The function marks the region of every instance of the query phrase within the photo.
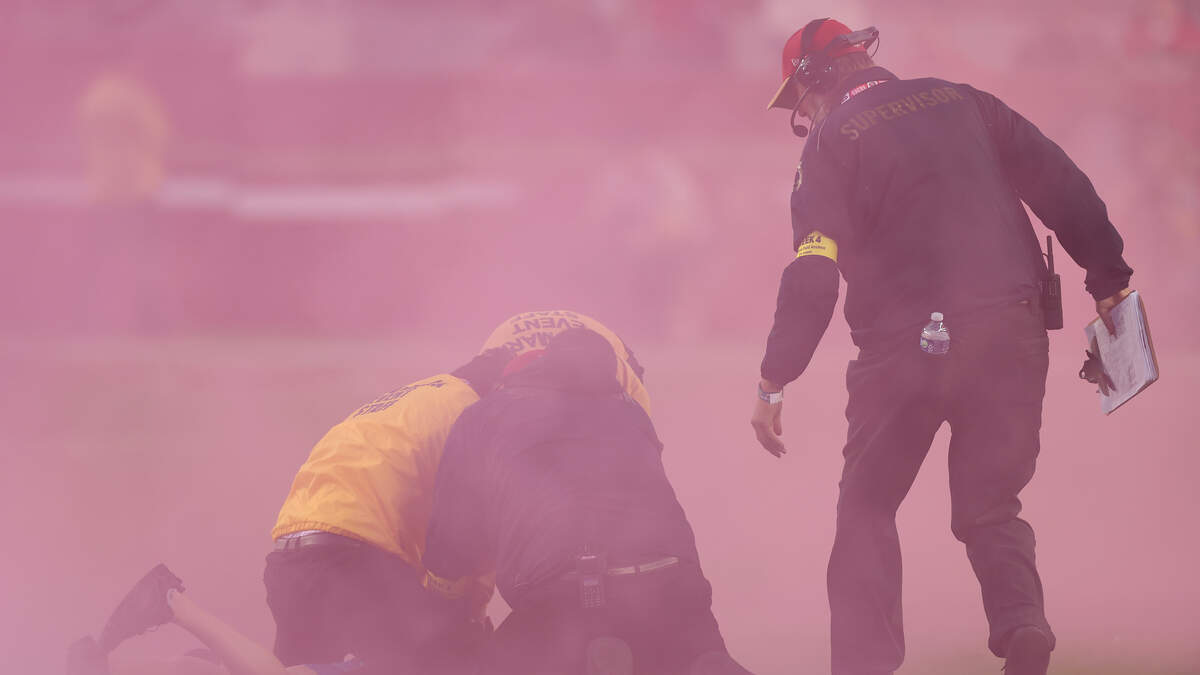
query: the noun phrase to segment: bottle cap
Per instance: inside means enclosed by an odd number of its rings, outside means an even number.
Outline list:
[[[933,312],[930,317],[932,321],[940,322],[944,320],[944,315],[940,312]]]

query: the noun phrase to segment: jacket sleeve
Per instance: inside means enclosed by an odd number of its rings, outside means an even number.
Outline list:
[[[484,447],[478,447],[476,428],[478,421],[477,409],[469,408],[457,421],[449,434],[436,477],[432,508],[423,562],[427,572],[424,583],[427,588],[449,598],[458,599],[470,590],[473,578],[489,569],[493,557],[492,531],[487,521]]]
[[[1097,300],[1106,298],[1128,286],[1132,270],[1122,258],[1123,241],[1108,217],[1106,208],[1087,176],[1080,170],[1059,146],[1042,134],[1037,127],[992,95],[971,89],[997,150],[1005,172],[1020,198],[1028,204],[1038,218],[1055,233],[1062,246],[1079,266],[1086,270],[1085,285],[1087,291]]]
[[[797,170],[790,201],[793,236],[793,250],[798,249],[809,235],[816,231],[834,239],[843,246],[849,243],[852,237],[850,206],[850,185],[852,172],[835,153],[827,142],[825,148],[818,148],[819,140],[810,140],[805,147],[800,165]]]
[[[793,248],[798,255],[784,270],[781,278],[773,324],[760,369],[763,378],[781,386],[797,378],[806,368],[831,319],[838,295],[839,275],[837,264],[838,248],[853,247],[848,182],[849,168],[837,158],[830,146],[820,147],[819,134],[806,144],[791,195],[791,215],[793,234]]]
[[[831,319],[838,295],[839,273],[833,260],[818,255],[797,257],[784,270],[781,279],[773,325],[768,337],[766,349],[760,371],[763,378],[782,386],[797,378],[806,368]]]

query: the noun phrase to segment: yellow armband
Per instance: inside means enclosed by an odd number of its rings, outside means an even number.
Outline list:
[[[818,255],[828,258],[836,263],[838,250],[837,243],[832,239],[818,231],[814,230],[803,238],[797,250],[797,258],[813,255]]]

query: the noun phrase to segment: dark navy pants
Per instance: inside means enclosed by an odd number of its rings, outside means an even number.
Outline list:
[[[961,320],[946,315],[951,344],[948,355],[931,356],[918,349],[919,330],[898,344],[863,350],[847,369],[849,427],[837,511],[836,535],[828,569],[828,588],[832,619],[832,662],[834,675],[876,675],[894,672],[904,659],[904,641],[901,601],[901,554],[895,517],[942,423],[950,423],[949,476],[952,506],[951,525],[955,537],[962,542],[980,585],[990,631],[989,648],[1002,657],[1013,629],[1025,625],[1039,626],[1054,640],[1044,615],[1042,587],[1035,565],[1033,529],[1018,516],[1022,507],[1018,495],[1034,474],[1048,361],[1048,341],[1040,309],[1033,303],[1017,303]]]

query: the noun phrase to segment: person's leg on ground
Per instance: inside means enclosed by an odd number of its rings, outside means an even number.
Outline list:
[[[847,372],[848,403],[846,413],[849,427],[837,511],[837,526],[827,579],[831,616],[832,672],[836,675],[876,675],[892,673],[903,662],[904,646],[901,599],[902,567],[899,540],[895,520],[897,509],[911,487],[936,432],[942,422],[940,390],[945,365],[941,358],[925,355],[915,344],[880,353],[865,353],[849,365]]]
[[[202,642],[216,653],[232,675],[286,675],[287,669],[270,651],[254,642],[218,618],[201,608],[185,595],[172,590],[168,594],[168,601],[174,616],[174,622],[197,637]]]
[[[171,659],[133,660],[127,659],[123,660],[113,659],[111,666],[111,675],[229,675],[229,671],[221,665],[207,660],[186,656],[182,656]]]
[[[230,671],[221,664],[201,658],[184,655],[173,659],[157,660],[115,661],[112,665],[109,675],[230,675]],[[286,667],[286,672],[290,675],[355,675],[355,663],[345,664],[307,665]]]
[[[182,581],[161,564],[143,576],[125,596],[106,622],[97,641],[87,637],[72,644],[68,651],[68,675],[288,675],[313,672],[305,668],[286,669],[266,648],[255,643],[200,607],[182,594]],[[110,665],[107,653],[126,639],[169,622],[175,623],[203,641],[216,656],[211,660],[187,656],[171,660],[133,660],[115,659]]]

